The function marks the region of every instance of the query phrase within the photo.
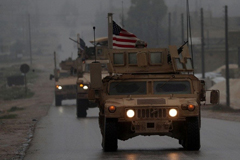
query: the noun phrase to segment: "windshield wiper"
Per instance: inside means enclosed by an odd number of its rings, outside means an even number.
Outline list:
[[[166,85],[164,84],[166,84],[172,80],[174,77],[175,79],[175,75],[172,75],[168,81],[167,81],[158,88],[162,88],[162,87]]]

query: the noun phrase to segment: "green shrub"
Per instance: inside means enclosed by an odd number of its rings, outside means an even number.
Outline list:
[[[7,114],[9,115],[0,116],[0,119],[13,119],[17,117],[17,114]]]
[[[11,112],[22,110],[24,110],[24,108],[21,108],[14,106],[12,107],[8,110],[6,111]]]
[[[10,87],[2,86],[0,89],[0,99],[7,100],[19,99],[28,98],[32,97],[34,95],[34,91],[33,93],[30,89],[27,89],[27,91],[25,91],[25,87],[21,86],[16,86]]]

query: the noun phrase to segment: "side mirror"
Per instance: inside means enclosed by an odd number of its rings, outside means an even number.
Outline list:
[[[54,77],[54,75],[50,74],[49,80],[50,79],[51,81]]]
[[[90,64],[90,73],[91,89],[96,90],[101,90],[102,86],[102,77],[101,70],[102,66],[101,68],[101,63],[96,62],[96,63],[94,62]]]
[[[210,103],[213,104],[218,104],[219,102],[220,96],[219,92],[220,94],[219,90],[212,90],[210,94]]]

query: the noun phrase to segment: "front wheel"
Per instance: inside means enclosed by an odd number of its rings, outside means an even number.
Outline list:
[[[200,133],[199,120],[196,116],[195,118],[191,118],[187,119],[186,126],[186,132],[184,140],[182,142],[183,147],[188,150],[199,150],[200,148]]]
[[[76,112],[78,118],[83,118],[87,116],[87,111],[85,110],[87,110],[89,105],[89,101],[86,99],[77,99]]]
[[[105,119],[104,130],[103,138],[102,141],[102,145],[103,149],[105,152],[109,152],[116,151],[118,147],[117,142],[118,144],[117,139],[117,120],[115,119]]]
[[[55,95],[55,106],[61,106],[62,104],[62,103],[61,100],[62,102],[61,96],[57,95]]]

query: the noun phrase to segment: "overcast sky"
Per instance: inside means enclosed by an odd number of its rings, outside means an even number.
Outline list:
[[[86,42],[89,46],[89,41],[93,39],[93,31],[92,27],[96,25],[95,22],[96,13],[103,10],[106,14],[99,16],[105,17],[106,20],[102,20],[102,25],[107,26],[107,12],[111,12],[115,13],[113,19],[119,22],[120,15],[119,11],[123,7],[123,11],[125,15],[126,15],[131,3],[131,0],[40,0],[42,1],[36,0],[0,0],[0,10],[1,16],[4,14],[15,14],[17,9],[20,14],[20,12],[25,13],[28,11],[32,14],[39,14],[45,23],[55,28],[55,31],[57,31],[59,36],[59,40],[65,40],[61,42],[63,47],[63,52],[67,52],[70,54],[77,51],[73,47],[73,43],[69,39],[70,36],[75,36],[75,37],[71,37],[76,39],[76,34],[76,33],[80,33],[82,37]],[[210,11],[213,17],[224,17],[224,6],[228,5],[229,16],[240,16],[240,0],[189,0],[190,6],[190,11],[199,11],[202,6],[205,11]],[[78,11],[77,15],[76,24],[69,27],[65,27],[56,19],[62,16],[60,12],[64,9],[68,9],[68,6],[74,7],[69,9],[70,11],[74,8]],[[186,10],[186,0],[165,0],[165,2],[169,8],[168,12],[172,12],[176,11],[184,13]],[[118,13],[116,14],[117,9]],[[107,34],[107,27],[106,32]]]

